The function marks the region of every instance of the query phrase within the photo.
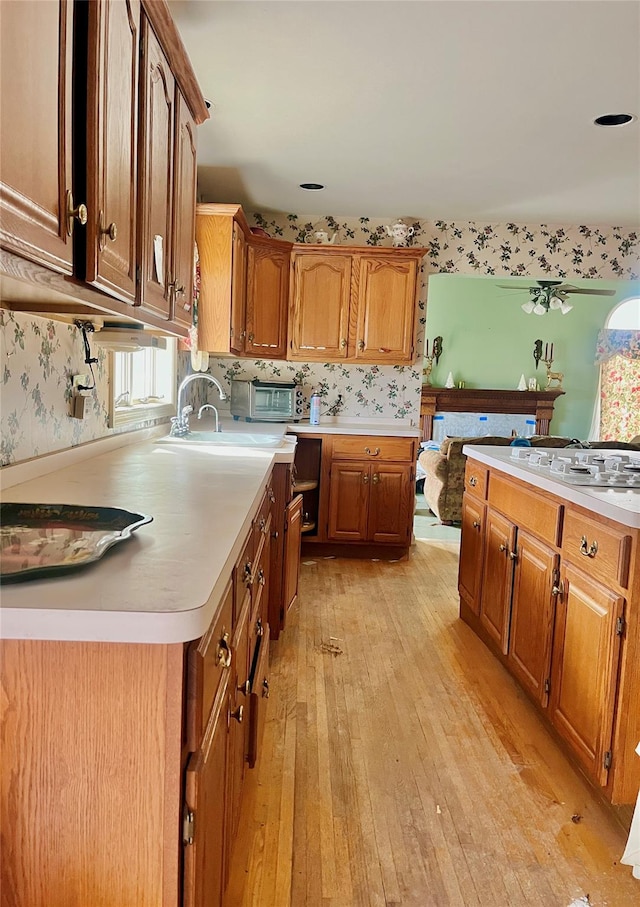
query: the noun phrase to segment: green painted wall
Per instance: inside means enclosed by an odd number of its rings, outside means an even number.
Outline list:
[[[429,276],[425,336],[431,344],[435,335],[443,336],[443,354],[438,365],[433,368],[430,382],[435,386],[444,386],[450,370],[456,382],[462,379],[467,387],[488,388],[516,388],[522,373],[528,378],[537,376],[541,388],[546,384],[545,366],[541,362],[536,373],[533,351],[535,339],[554,344],[554,369],[564,373],[563,388],[566,394],[557,400],[551,431],[555,434],[586,439],[589,431],[597,387],[598,371],[594,363],[595,345],[598,331],[604,326],[608,314],[615,305],[632,295],[640,295],[640,282],[573,280],[567,281],[574,286],[616,290],[616,296],[604,297],[583,295],[571,297],[572,311],[565,315],[555,310],[544,316],[526,315],[519,306],[529,298],[527,292],[499,288],[498,284],[529,284],[529,278],[464,277],[442,274]]]

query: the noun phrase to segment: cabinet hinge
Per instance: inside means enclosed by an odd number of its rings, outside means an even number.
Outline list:
[[[288,518],[285,514],[284,525],[284,532],[287,532],[289,527],[289,523]]]
[[[194,840],[195,818],[194,812],[185,805],[183,816],[183,846],[192,845]]]
[[[623,636],[626,628],[626,622],[624,617],[621,616],[616,619],[616,623],[615,627],[617,636]]]
[[[546,678],[544,682],[544,692],[549,695],[551,688],[551,682],[549,678]]]
[[[603,765],[606,770],[611,769],[612,759],[612,751],[607,751],[604,755]]]

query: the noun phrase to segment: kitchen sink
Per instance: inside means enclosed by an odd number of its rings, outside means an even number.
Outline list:
[[[233,447],[264,448],[275,448],[283,446],[284,440],[282,436],[257,433],[214,431],[193,431],[183,436],[167,436],[161,439],[162,442],[171,442],[193,444],[200,444]]]

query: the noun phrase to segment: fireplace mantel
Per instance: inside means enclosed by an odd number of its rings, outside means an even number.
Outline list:
[[[557,388],[542,391],[463,388],[438,388],[423,384],[421,394],[421,416],[423,439],[428,441],[432,436],[434,413],[441,412],[516,413],[536,416],[536,434],[547,435],[553,414],[555,400],[566,392]]]

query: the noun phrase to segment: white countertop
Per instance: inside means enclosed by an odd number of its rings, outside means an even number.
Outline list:
[[[421,429],[403,420],[390,419],[366,420],[355,418],[323,416],[319,425],[310,425],[307,420],[296,423],[291,423],[288,427],[288,431],[300,434],[343,434],[398,437],[409,437],[422,438],[422,433]]]
[[[153,516],[153,521],[135,531],[130,539],[111,547],[100,561],[63,576],[2,585],[0,592],[0,634],[6,638],[25,638],[165,643],[188,641],[200,637],[211,621],[260,501],[274,461],[292,460],[296,445],[293,440],[276,449],[252,449],[177,443],[156,443],[152,438],[133,444],[130,435],[113,450],[114,437],[24,464],[24,480],[16,483],[5,477],[4,502],[54,503],[116,507]],[[22,476],[17,465],[13,475]],[[166,435],[167,425],[159,433]]]
[[[497,446],[468,444],[463,447],[463,453],[477,461],[553,494],[560,498],[578,505],[596,514],[607,517],[631,528],[640,528],[640,489],[628,489],[617,487],[592,487],[568,484],[551,476],[548,471],[535,469],[512,457],[511,452],[514,448]],[[549,451],[557,456],[560,451],[556,448]],[[536,452],[546,451],[546,448],[535,447]],[[621,454],[628,454],[630,451],[617,451]],[[612,450],[606,452],[613,455],[617,452]]]

